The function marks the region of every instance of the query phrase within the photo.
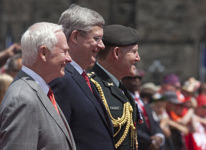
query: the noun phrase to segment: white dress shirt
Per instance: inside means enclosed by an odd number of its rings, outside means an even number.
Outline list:
[[[82,74],[84,70],[82,69],[80,65],[78,65],[73,59],[72,62],[69,63],[80,73],[80,76]]]

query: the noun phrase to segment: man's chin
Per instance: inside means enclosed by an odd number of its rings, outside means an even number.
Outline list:
[[[63,77],[65,75],[64,68],[62,72],[61,70],[59,77]]]
[[[135,76],[135,71],[130,72],[130,75],[127,75],[133,77]]]
[[[90,62],[90,66],[92,64],[95,64],[96,60],[96,58],[92,58]]]

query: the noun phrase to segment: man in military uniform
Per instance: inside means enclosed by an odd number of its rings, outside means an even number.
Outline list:
[[[97,56],[97,61],[90,73],[88,73],[92,82],[93,82],[97,89],[109,114],[113,124],[114,128],[114,135],[115,147],[119,150],[130,150],[137,149],[136,125],[139,118],[138,115],[138,111],[134,101],[132,97],[122,85],[120,81],[123,77],[128,76],[134,76],[136,67],[135,66],[136,62],[140,61],[140,57],[138,53],[138,43],[137,45],[138,38],[138,34],[136,30],[131,28],[120,25],[109,25],[104,28],[104,35],[102,40],[105,46],[105,50],[99,52]]]

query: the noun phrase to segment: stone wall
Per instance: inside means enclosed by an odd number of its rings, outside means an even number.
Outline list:
[[[192,76],[199,79],[200,75],[199,60],[200,62],[200,45],[201,41],[206,41],[206,0],[147,0],[106,0],[102,1],[90,0],[29,0],[0,0],[0,30],[1,34],[0,39],[0,49],[5,49],[5,40],[8,35],[12,35],[15,42],[19,42],[21,35],[25,30],[29,26],[35,22],[44,21],[57,22],[61,13],[68,8],[71,3],[77,3],[82,6],[90,8],[102,14],[107,24],[112,24],[116,23],[121,24],[135,28],[140,32],[139,51],[142,60],[137,64],[137,68],[145,70],[146,74],[142,82],[153,81],[158,84],[160,83],[163,76],[164,75],[172,72],[178,75],[182,82]]]
[[[5,41],[7,36],[12,36],[14,42],[19,42],[22,34],[30,25],[36,22],[44,21],[49,22],[57,22],[59,17],[63,11],[67,9],[69,7],[70,3],[69,1],[63,0],[26,0],[28,1],[22,0],[0,0],[1,12],[0,16],[1,22],[0,29],[1,33],[0,40],[0,47],[1,49],[5,48]]]
[[[203,29],[206,23],[206,1],[202,0],[172,0],[174,1],[166,0],[158,0],[154,1],[150,0],[138,0],[138,15],[137,19],[138,25],[138,31],[140,32],[141,38],[139,49],[142,59],[143,60],[139,63],[139,67],[144,69],[147,73],[145,77],[147,80],[152,79],[157,83],[161,80],[163,75],[172,72],[176,73],[180,78],[182,82],[192,76],[199,78],[199,48],[201,37],[205,34]],[[158,60],[165,69],[160,72],[148,69],[155,66],[154,61]]]

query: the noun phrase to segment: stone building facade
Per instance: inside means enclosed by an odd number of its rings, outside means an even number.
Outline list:
[[[205,81],[206,53],[205,43],[206,43],[206,0],[133,0],[105,0],[103,1],[89,0],[22,0],[0,0],[0,30],[1,34],[0,39],[0,49],[3,49],[9,45],[12,36],[12,42],[19,42],[20,39],[23,32],[32,24],[40,21],[57,22],[62,12],[68,8],[71,3],[76,3],[84,7],[87,7],[97,11],[103,16],[107,24],[121,24],[126,26],[130,26],[137,29],[140,35],[139,50],[141,61],[137,63],[137,67],[145,71],[145,77],[143,78],[143,82],[147,82],[151,81],[160,84],[163,76],[169,73],[174,73],[179,76],[182,82],[186,80],[190,77],[194,77],[201,81]]]

